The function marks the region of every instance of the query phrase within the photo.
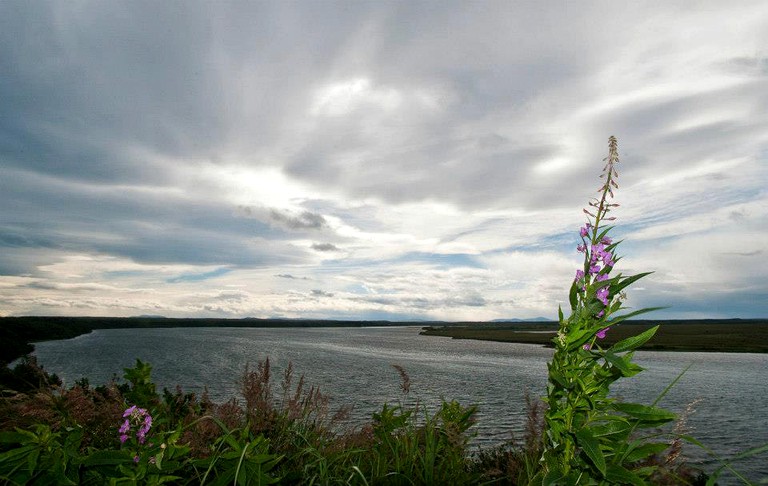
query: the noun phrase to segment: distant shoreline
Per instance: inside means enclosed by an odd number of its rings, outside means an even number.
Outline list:
[[[664,351],[763,353],[768,353],[768,319],[712,319],[710,320],[649,320],[627,321],[610,328],[603,343],[609,345],[631,336],[636,335],[656,325],[661,325],[655,336],[640,349],[647,350]],[[464,325],[440,326],[430,326],[423,328],[422,335],[450,337],[454,339],[465,339],[534,344],[550,347],[557,330],[557,323],[521,323],[521,326],[514,325],[502,325],[468,326]]]
[[[140,317],[88,317],[24,316],[24,317],[0,317],[0,364],[9,363],[33,351],[35,342],[73,338],[100,329],[114,329],[230,327],[257,328],[367,327],[422,327],[422,335],[450,337],[456,339],[470,339],[535,344],[548,347],[557,329],[557,322],[540,320],[489,322],[398,321],[376,320],[368,321],[305,319],[267,319],[251,318],[239,319]],[[627,321],[610,329],[604,342],[608,344],[638,333],[656,324],[662,325],[655,337],[642,348],[647,350],[768,353],[768,319],[703,319],[705,320]]]

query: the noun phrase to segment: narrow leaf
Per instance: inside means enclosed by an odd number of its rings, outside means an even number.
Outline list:
[[[656,407],[650,407],[645,405],[633,403],[614,403],[613,406],[615,410],[646,422],[662,423],[671,421],[676,418],[676,414],[672,412]]]
[[[600,448],[599,441],[594,436],[591,429],[585,427],[578,430],[575,434],[578,444],[593,464],[600,472],[604,477],[606,473],[606,465],[605,458]]]
[[[660,326],[657,325],[638,335],[630,337],[620,341],[610,348],[612,353],[619,353],[636,349],[644,344],[653,337]]]
[[[641,478],[632,472],[619,465],[613,465],[613,464],[608,467],[606,474],[606,478],[610,484],[628,484],[640,486],[643,486],[647,483]]]

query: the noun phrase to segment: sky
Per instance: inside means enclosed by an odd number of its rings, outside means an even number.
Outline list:
[[[433,320],[555,319],[582,259],[576,250],[587,201],[596,195],[610,135],[618,137],[620,161],[613,238],[622,241],[615,273],[655,272],[627,289],[627,307],[666,306],[648,318],[765,318],[768,308],[768,1],[643,2],[375,1],[154,2],[8,0],[0,8],[0,315],[52,315]]]

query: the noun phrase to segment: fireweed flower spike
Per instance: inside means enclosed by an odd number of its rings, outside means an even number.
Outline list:
[[[602,181],[598,198],[593,198],[583,210],[589,220],[578,230],[582,244],[576,248],[583,258],[583,265],[576,272],[569,295],[571,314],[567,319],[559,309],[559,329],[553,342],[555,350],[548,368],[547,407],[543,437],[542,468],[530,484],[645,484],[655,470],[642,460],[663,444],[649,443],[645,448],[629,440],[630,431],[638,427],[656,426],[673,419],[675,415],[658,408],[632,404],[633,415],[623,411],[609,395],[611,382],[639,373],[643,369],[632,362],[632,351],[652,337],[656,328],[604,348],[596,345],[596,341],[604,339],[610,328],[625,319],[655,309],[643,309],[618,316],[624,300],[623,289],[647,273],[631,276],[611,275],[618,259],[614,254],[617,245],[608,234],[612,228],[603,226],[603,222],[616,220],[611,213],[619,204],[612,202],[617,184],[618,147],[615,137],[609,137],[609,152],[601,177]]]

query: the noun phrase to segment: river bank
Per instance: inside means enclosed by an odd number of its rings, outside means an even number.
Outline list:
[[[656,325],[661,325],[655,336],[641,348],[645,350],[666,351],[727,352],[768,353],[768,319],[729,319],[725,320],[628,321],[610,328],[603,342],[606,346],[631,336],[639,334]],[[557,330],[556,323],[539,323],[528,322],[507,324],[429,326],[423,327],[422,335],[450,337],[456,339],[466,339],[533,344],[550,347]]]

